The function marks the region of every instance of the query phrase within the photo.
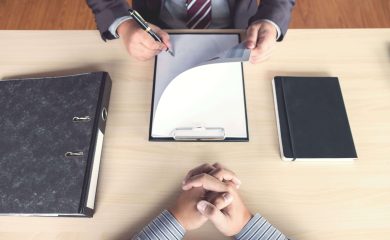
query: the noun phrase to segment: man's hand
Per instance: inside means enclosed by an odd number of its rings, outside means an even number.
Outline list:
[[[194,189],[201,187],[211,189],[210,185],[215,185],[219,182],[219,188],[213,187],[213,193],[209,193],[208,197],[206,197],[206,200],[202,200],[197,203],[197,208],[199,212],[213,223],[220,232],[227,236],[232,236],[239,233],[246,224],[248,223],[252,216],[239,195],[237,185],[233,181],[233,179],[238,179],[233,172],[223,168],[220,164],[213,164],[214,169],[208,174],[204,173],[188,177],[188,178],[183,185],[183,190],[191,191]],[[227,177],[231,180],[226,180]],[[228,202],[231,204],[224,204]],[[216,180],[212,180],[213,177]],[[215,194],[216,192],[221,194]],[[221,188],[221,183],[223,184]]]
[[[266,60],[270,57],[273,50],[276,44],[277,31],[275,27],[270,23],[263,21],[253,22],[248,28],[247,31],[246,47],[252,50],[251,52],[250,61],[253,64],[259,63]]]
[[[240,186],[241,182],[235,174],[231,171],[225,168],[220,164],[219,163],[215,163],[212,165],[208,164],[203,164],[189,171],[184,179],[182,183],[184,187],[186,181],[190,178],[192,178],[198,175],[207,174],[211,175],[215,177],[221,181],[231,181],[237,185],[237,189]],[[189,190],[184,188],[183,188],[183,190]]]
[[[139,60],[144,61],[151,59],[162,51],[164,51],[171,47],[171,44],[169,40],[169,34],[152,24],[148,25],[162,38],[163,44],[156,41],[145,31],[133,20],[129,20],[124,22],[119,26],[117,30],[118,34],[122,40],[129,54]]]
[[[191,189],[186,189],[182,191],[173,207],[169,210],[186,230],[193,230],[198,228],[204,224],[207,220],[207,217],[202,215],[197,209],[197,204],[204,199],[212,199],[218,209],[224,209],[232,202],[233,198],[227,192],[228,185],[222,182],[222,179],[226,179],[233,180],[238,183],[240,181],[234,174],[229,171],[221,171],[216,167],[217,165],[204,164],[189,171],[183,182],[183,189],[187,180],[196,176],[196,179],[201,179],[202,185],[195,186],[197,183],[192,184]],[[213,177],[205,173],[213,172],[218,177]]]
[[[169,210],[182,226],[187,231],[196,229],[200,227],[207,221],[207,217],[202,215],[197,209],[197,204],[205,198],[205,190],[201,187],[197,187],[187,191],[182,191],[177,200],[174,206]],[[231,202],[233,198],[226,198],[226,200],[222,201],[219,198],[219,204],[216,208],[222,209],[228,206]]]

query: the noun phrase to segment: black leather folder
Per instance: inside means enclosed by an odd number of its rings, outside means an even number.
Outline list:
[[[0,80],[0,215],[53,216],[69,216],[92,217],[94,210],[95,198],[103,140],[108,112],[108,107],[111,89],[111,80],[107,72],[95,72],[70,76],[7,80]]]
[[[293,77],[282,76],[273,78],[273,86],[276,117],[279,137],[281,156],[283,160],[312,160],[316,161],[321,160],[355,160],[357,156],[347,114],[344,103],[338,78],[334,77]]]

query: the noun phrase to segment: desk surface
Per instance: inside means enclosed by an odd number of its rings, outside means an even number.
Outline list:
[[[0,217],[0,239],[127,239],[174,200],[178,193],[181,180],[189,169],[203,162],[219,162],[234,170],[243,182],[241,193],[252,212],[259,212],[283,232],[294,239],[383,239],[390,237],[390,29],[356,29],[352,30],[290,30],[284,42],[278,44],[271,60],[259,65],[244,64],[250,139],[248,143],[165,143],[148,141],[149,122],[154,61],[138,62],[128,57],[120,41],[103,42],[96,31],[0,31],[0,79],[20,77],[58,75],[104,70],[109,72],[113,80],[113,86],[97,196],[97,211],[92,219],[64,218]],[[280,161],[271,85],[271,79],[276,75],[323,76],[339,76],[341,86],[359,159],[353,163],[293,163]],[[189,233],[185,239],[225,239],[208,223],[200,229]]]

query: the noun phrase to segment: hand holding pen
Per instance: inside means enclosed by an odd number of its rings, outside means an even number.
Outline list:
[[[117,31],[121,39],[122,39],[129,54],[139,60],[144,61],[154,58],[158,54],[162,51],[167,51],[167,49],[172,49],[168,33],[167,33],[156,26],[152,24],[148,24],[151,30],[160,38],[161,42],[157,41],[136,22],[137,21],[133,19],[124,22],[118,27]]]
[[[130,9],[129,11],[134,20],[138,23],[141,28],[145,31],[156,41],[163,43],[162,39],[149,25],[137,11],[133,10]],[[167,46],[167,51],[173,56],[175,55],[171,49],[171,47]]]

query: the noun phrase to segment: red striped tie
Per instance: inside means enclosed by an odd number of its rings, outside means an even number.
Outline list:
[[[188,28],[193,29],[204,29],[208,27],[210,25],[211,21],[211,0],[187,0],[187,24]]]

